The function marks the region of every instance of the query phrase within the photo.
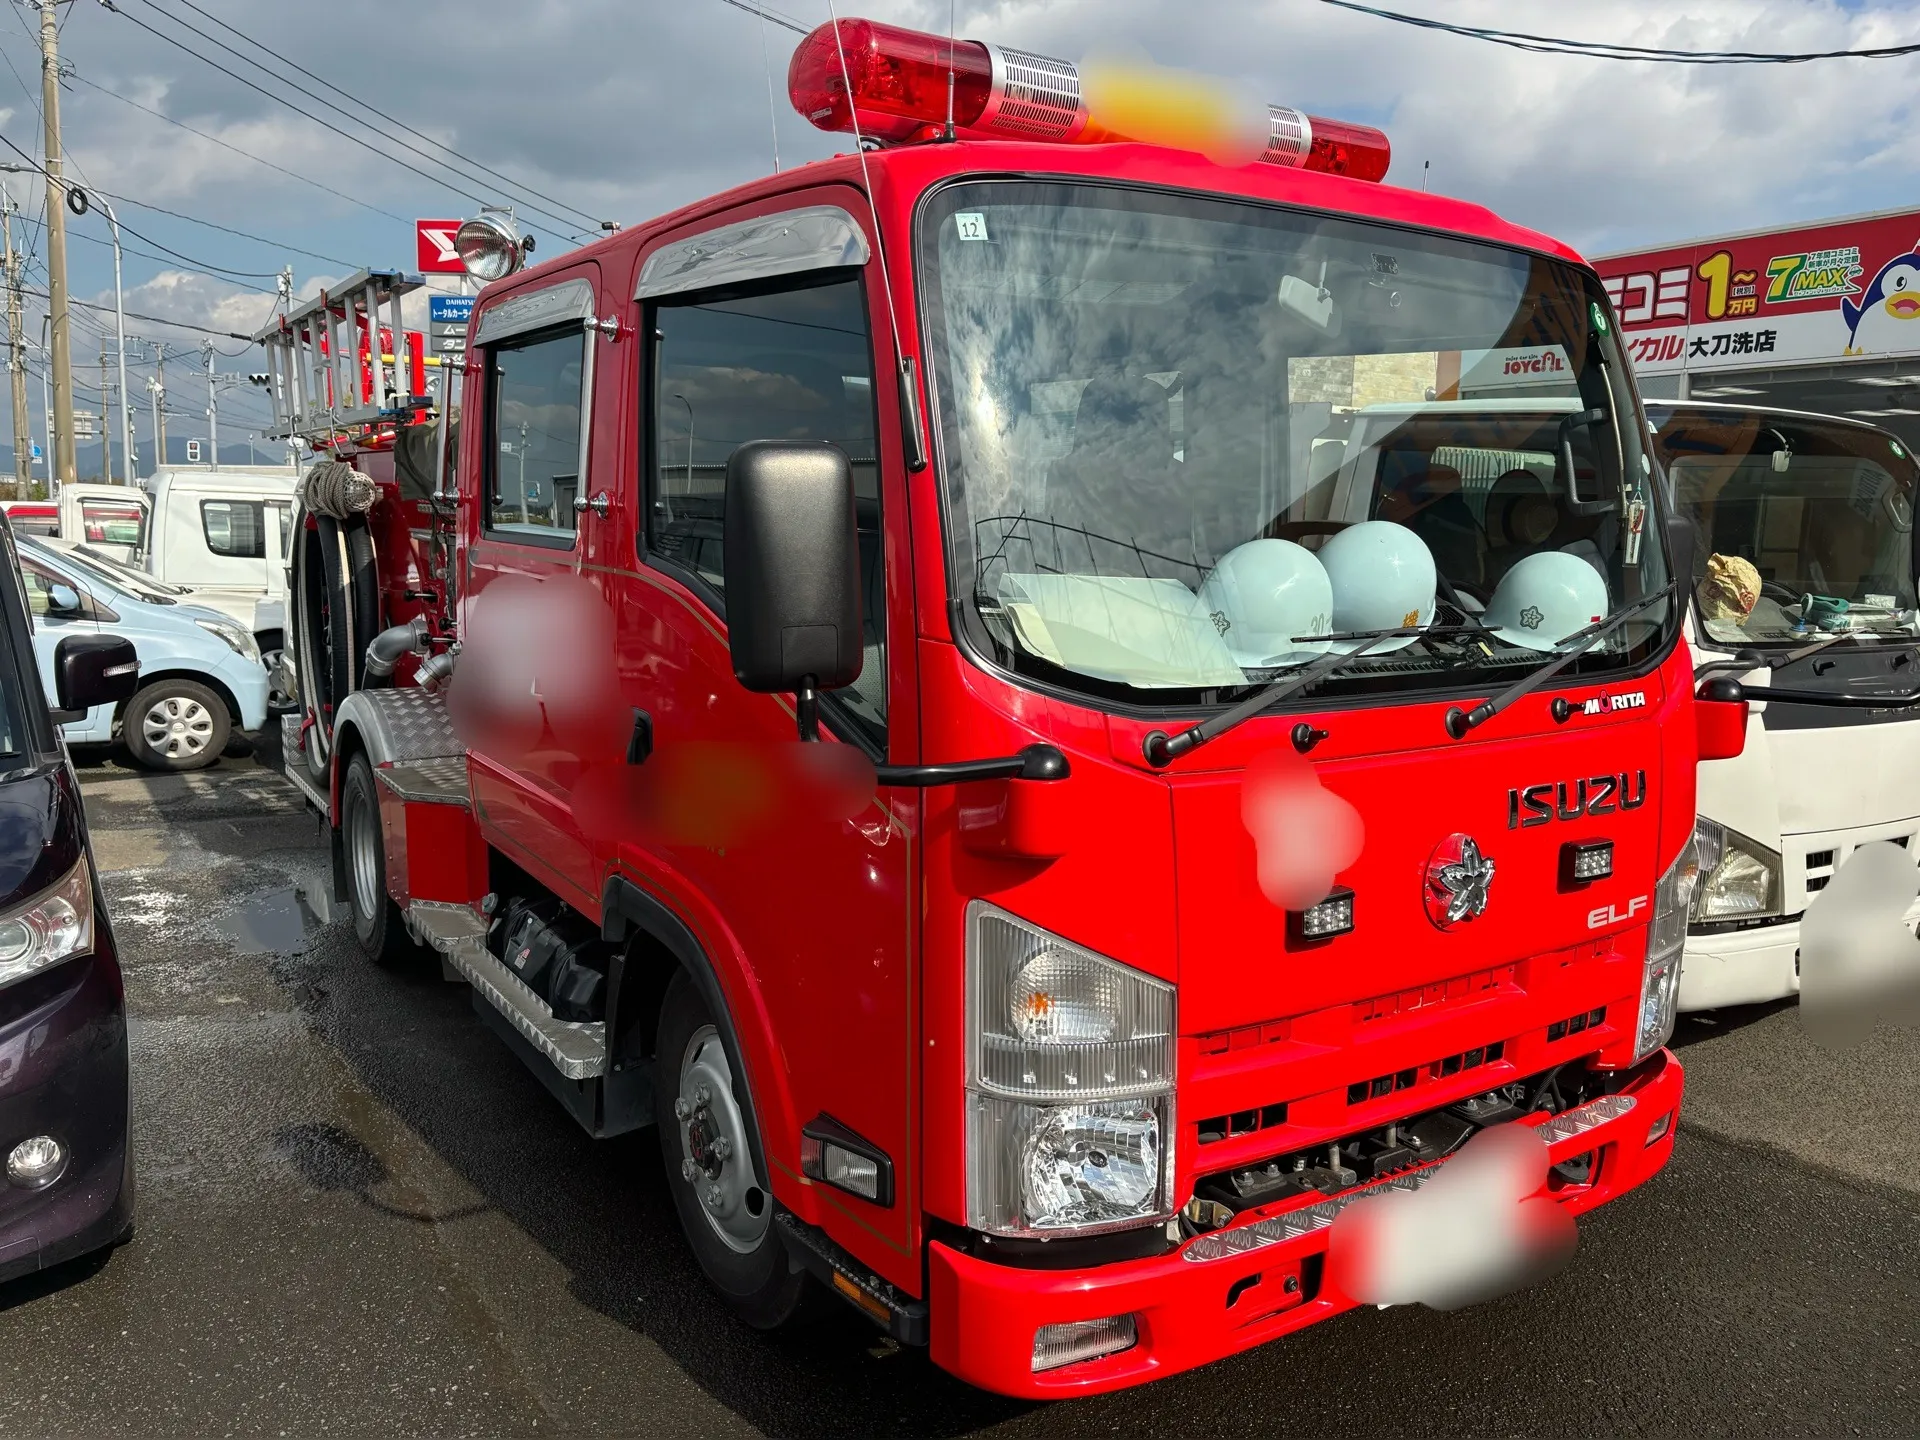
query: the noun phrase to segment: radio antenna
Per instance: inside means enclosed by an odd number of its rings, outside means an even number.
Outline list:
[[[956,79],[955,68],[955,55],[957,22],[956,18],[957,0],[950,0],[947,105],[944,139],[951,143],[955,138],[954,120]]]
[[[856,100],[834,0],[828,0],[828,7],[843,84],[874,230],[875,253],[881,270],[883,287],[886,296],[889,325],[896,359],[904,361],[899,328],[881,224],[877,211],[867,154],[867,144],[858,119]]]
[[[777,112],[766,39],[767,14],[764,9],[756,8],[760,44],[769,103],[770,128],[772,133],[774,174],[779,174],[781,170],[778,143]]]

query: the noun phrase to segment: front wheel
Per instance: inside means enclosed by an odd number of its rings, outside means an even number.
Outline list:
[[[353,755],[341,785],[341,840],[345,853],[345,869],[352,922],[359,946],[377,965],[392,966],[407,958],[413,947],[402,917],[386,891],[384,846],[375,777],[364,751]]]
[[[133,696],[122,716],[122,736],[134,760],[145,768],[175,772],[197,770],[212,764],[224,751],[231,733],[231,719],[225,702],[208,687],[183,679],[162,679],[146,686]]]
[[[777,1328],[793,1317],[804,1295],[807,1275],[792,1268],[785,1247],[772,1226],[772,1197],[759,1172],[757,1133],[742,1071],[697,986],[684,971],[673,978],[663,1002],[655,1064],[656,1116],[667,1180],[687,1239],[709,1281],[748,1324],[763,1331]]]

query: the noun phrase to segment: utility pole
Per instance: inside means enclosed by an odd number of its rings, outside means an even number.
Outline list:
[[[73,483],[77,478],[73,423],[73,401],[65,223],[66,192],[62,179],[57,0],[38,0],[41,20],[42,80],[42,105],[45,129],[44,146],[47,183],[46,224],[49,306],[51,329],[50,365],[54,398],[52,476],[58,484]]]
[[[155,412],[155,469],[167,463],[167,443],[164,405],[156,405]],[[164,342],[155,342],[155,375],[153,384],[159,400],[163,401],[165,396],[164,364],[167,348]]]
[[[113,483],[112,442],[113,401],[108,372],[109,353],[103,341],[99,355],[101,408],[100,423],[101,455],[101,478],[104,483]]]
[[[162,402],[164,395],[164,386],[154,377],[149,377],[146,383],[150,398],[153,432],[155,439],[155,455],[154,472],[157,473],[164,461],[161,457],[163,453],[164,422],[162,416]]]
[[[33,486],[31,453],[33,445],[27,399],[25,351],[26,345],[23,327],[21,285],[21,258],[14,248],[10,221],[17,208],[9,192],[0,187],[0,232],[4,237],[4,255],[9,343],[9,367],[12,385],[13,429],[17,496],[31,495]]]
[[[211,341],[203,342],[207,381],[211,468],[216,472],[219,468],[217,414],[217,388],[215,374],[215,353]]]

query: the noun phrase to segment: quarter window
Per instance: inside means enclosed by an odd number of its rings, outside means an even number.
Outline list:
[[[690,572],[717,594],[724,589],[722,532],[726,463],[737,446],[758,439],[827,441],[841,447],[852,464],[861,555],[864,660],[860,679],[837,697],[842,707],[873,737],[883,736],[885,715],[884,578],[871,345],[861,281],[855,278],[742,298],[701,300],[661,307],[654,316],[659,348],[655,376],[652,483],[648,544],[654,554]]]
[[[574,498],[580,493],[582,456],[582,407],[586,336],[577,328],[565,334],[494,346],[491,352],[493,382],[488,420],[488,528],[570,545],[575,528]]]
[[[266,557],[264,501],[205,500],[200,506],[204,536],[209,550],[216,555],[231,558],[262,559]]]

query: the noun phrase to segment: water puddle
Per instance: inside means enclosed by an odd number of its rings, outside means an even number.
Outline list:
[[[329,925],[344,912],[324,891],[297,887],[269,892],[247,900],[233,913],[219,917],[217,928],[234,946],[236,953],[244,955],[295,955],[304,953],[312,933]]]

